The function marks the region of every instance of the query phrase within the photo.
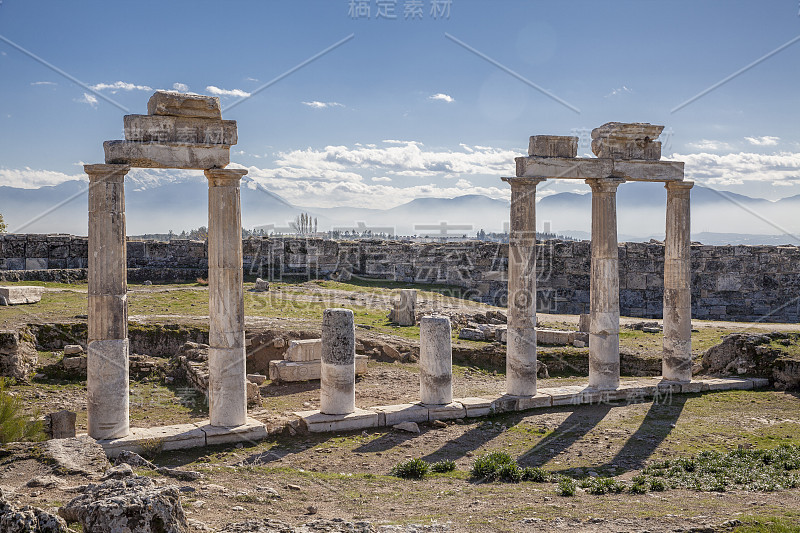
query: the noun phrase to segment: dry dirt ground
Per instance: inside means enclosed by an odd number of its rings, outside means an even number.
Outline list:
[[[800,401],[795,393],[761,390],[672,396],[657,403],[623,403],[555,408],[447,423],[446,428],[422,423],[419,435],[390,429],[319,435],[279,433],[262,442],[167,453],[152,450],[154,463],[202,472],[200,481],[178,481],[141,470],[137,472],[181,485],[186,516],[212,528],[257,517],[275,518],[296,525],[321,517],[385,524],[429,526],[430,531],[690,531],[735,530],[732,520],[778,517],[788,529],[755,529],[751,531],[800,531],[800,489],[764,493],[738,490],[716,493],[672,489],[640,495],[622,494],[559,496],[555,483],[477,483],[468,476],[472,462],[487,451],[507,451],[523,466],[536,466],[580,478],[595,473],[629,480],[651,461],[694,455],[705,450],[725,451],[740,448],[773,448],[783,444],[800,445]],[[392,296],[384,291],[348,290],[305,284],[275,286],[260,316],[248,311],[248,325],[281,329],[318,329],[317,310],[285,312],[285,301],[324,305],[350,305],[365,309],[360,331],[405,342],[416,342],[413,332],[395,330],[380,320]],[[207,418],[203,397],[179,387],[145,381],[132,383],[131,412],[133,426],[163,425]],[[132,287],[132,314],[142,321],[162,323],[203,323],[207,293],[203,287]],[[359,407],[415,401],[419,396],[416,364],[370,361],[368,374],[358,380],[356,402]],[[55,508],[78,494],[73,489],[92,480],[81,476],[61,476],[65,484],[48,488],[25,486],[32,477],[52,474],[52,467],[33,459],[0,464],[0,485],[16,490],[22,503]],[[249,413],[276,427],[293,411],[318,407],[319,382],[284,384],[267,382],[261,389],[263,402]],[[11,391],[41,413],[66,408],[79,412],[79,430],[85,427],[85,381],[16,385]],[[0,308],[0,328],[35,320],[61,320],[79,315],[83,295],[68,287],[52,287],[45,307],[13,315]],[[454,396],[498,395],[504,388],[502,367],[464,363],[454,366]],[[799,331],[798,325],[696,322],[693,338],[695,356],[732,331]],[[394,465],[409,458],[456,461],[456,472],[433,475],[417,481],[399,479],[388,474]],[[629,351],[658,358],[661,336],[623,329],[622,345]],[[458,299],[422,294],[421,309],[470,313],[493,308]],[[587,377],[564,371],[540,382],[541,387],[585,382]],[[585,349],[541,348],[544,357],[585,357]],[[545,326],[576,326],[576,316],[541,315]],[[486,350],[489,343],[456,342],[463,349]],[[249,294],[249,309],[261,309]],[[624,318],[623,325],[642,321]]]

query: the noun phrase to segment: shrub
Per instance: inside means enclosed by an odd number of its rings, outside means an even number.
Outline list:
[[[562,477],[558,483],[558,495],[566,497],[574,496],[576,492],[577,488],[575,481],[571,478],[567,477]]]
[[[428,473],[429,467],[428,463],[421,459],[417,458],[418,459],[412,459],[399,463],[393,467],[390,473],[394,476],[405,479],[422,479]]]
[[[580,485],[584,488],[591,494],[600,495],[608,493],[619,493],[623,492],[625,488],[624,484],[612,478],[589,478]]]
[[[7,388],[10,382],[5,378],[0,378],[0,444],[9,442],[24,441],[37,441],[44,440],[45,436],[42,427],[42,422],[37,420],[32,416],[24,415],[22,408],[22,402],[17,398],[11,395],[7,392]]]
[[[544,470],[540,468],[536,467],[525,467],[522,472],[522,480],[527,481],[541,483],[545,482],[549,480],[549,474]]]
[[[450,460],[445,460],[434,463],[430,467],[431,472],[436,473],[444,473],[451,472],[456,470],[456,465],[454,461]]]
[[[516,464],[506,464],[501,466],[497,472],[497,475],[501,481],[513,483],[519,483],[522,479],[522,469]]]
[[[507,452],[491,452],[480,457],[475,460],[472,465],[471,474],[473,478],[490,481],[497,479],[500,468],[506,465],[516,465],[514,460]]]
[[[657,478],[651,478],[649,486],[650,491],[657,492],[665,491],[668,488],[666,483],[663,479]]]

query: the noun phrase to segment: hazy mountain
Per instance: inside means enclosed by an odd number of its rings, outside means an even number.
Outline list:
[[[249,229],[260,227],[290,233],[289,222],[303,211],[318,219],[319,229],[364,230],[405,235],[439,234],[443,222],[448,235],[474,235],[480,229],[490,232],[504,231],[508,226],[510,202],[477,195],[469,195],[453,198],[421,198],[387,210],[348,207],[318,208],[295,206],[283,198],[245,178],[242,185],[243,226]],[[693,239],[712,244],[740,243],[753,244],[800,244],[800,214],[800,195],[772,201],[695,186],[692,192],[692,217]],[[179,232],[207,225],[207,184],[204,176],[160,179],[151,176],[146,179],[132,179],[126,183],[127,222],[129,234]],[[87,231],[87,182],[71,181],[56,186],[31,189],[0,187],[0,209],[11,231],[38,233],[69,233],[85,235]],[[620,240],[664,240],[666,192],[661,183],[637,183],[621,185],[618,192],[618,224]],[[564,192],[542,197],[537,204],[537,229],[582,239],[588,239],[591,222],[591,195]]]

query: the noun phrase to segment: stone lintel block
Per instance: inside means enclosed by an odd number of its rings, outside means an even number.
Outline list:
[[[602,138],[593,140],[591,145],[593,153],[600,158],[611,158],[617,160],[651,160],[658,161],[661,157],[661,142],[645,142]]]
[[[492,401],[488,399],[473,397],[469,397],[465,398],[459,398],[454,400],[454,401],[462,404],[466,410],[466,416],[470,418],[477,417],[488,416],[492,411]]]
[[[200,170],[226,167],[230,162],[230,146],[224,145],[185,143],[149,143],[116,140],[104,142],[105,159],[107,164],[126,164],[133,167],[150,168],[195,169]]]
[[[754,389],[759,388],[764,388],[768,387],[770,383],[768,378],[764,378],[746,378],[753,383],[753,387]]]
[[[592,130],[591,135],[592,139],[615,137],[633,140],[642,139],[646,138],[652,140],[657,139],[665,127],[662,125],[655,125],[648,123],[632,123],[608,122]]]
[[[321,379],[321,360],[307,361],[288,361],[274,360],[269,362],[269,376],[271,381],[281,381],[290,382],[314,380]],[[355,355],[355,375],[362,375],[367,372],[368,360],[368,356],[360,355]]]
[[[206,446],[221,444],[246,442],[253,443],[267,438],[268,434],[265,425],[259,421],[248,417],[243,425],[232,427],[223,427],[213,426],[206,422],[199,426],[206,436]]]
[[[295,362],[310,361],[321,360],[322,340],[320,339],[309,339],[307,340],[294,340],[290,341],[289,346],[284,356],[284,360]]]
[[[188,94],[170,91],[156,91],[149,100],[147,107],[149,115],[162,115],[205,118],[216,119],[221,119],[221,108],[219,98],[210,96]]]
[[[613,169],[613,163],[612,159],[537,157],[516,157],[516,177],[575,179],[587,179],[604,178],[612,175]]]
[[[530,137],[529,147],[528,156],[573,158],[577,156],[578,137],[572,136],[539,135]]]
[[[627,160],[623,161],[614,161],[613,168],[613,176],[625,179],[629,181],[654,181],[659,182],[679,181],[684,179],[684,163],[677,161],[656,161],[634,160]]]
[[[200,447],[204,447],[206,443],[206,434],[197,423],[184,424],[146,428],[131,428],[127,436],[115,439],[103,439],[97,441],[104,449],[108,457],[114,458],[123,451],[132,451],[140,454],[147,445],[157,441],[161,443],[163,451]]]
[[[370,428],[378,427],[378,413],[357,408],[353,413],[342,415],[326,415],[317,410],[313,411],[304,411],[294,413],[301,419],[311,433],[328,432],[360,430]]]
[[[446,420],[457,419],[466,417],[466,409],[460,402],[453,402],[445,405],[424,405],[428,409],[429,417],[429,421],[440,420]]]
[[[39,302],[44,291],[44,287],[30,286],[2,286],[0,289],[0,304],[10,305],[31,304]]]
[[[744,390],[749,390],[753,388],[754,384],[752,380],[740,378],[713,378],[709,379],[703,380],[708,386],[708,391]]]
[[[125,115],[124,120],[124,128],[125,140],[139,142],[166,142],[234,145],[238,143],[237,124],[235,120],[223,120],[203,118],[156,115]]]
[[[379,417],[378,426],[392,426],[404,422],[427,422],[429,419],[428,408],[418,403],[401,404],[372,407],[370,410],[376,411]]]
[[[709,390],[708,384],[701,380],[692,380],[691,382],[687,382],[681,383],[681,393],[687,394],[688,393],[695,393],[704,392]]]
[[[536,329],[536,338],[538,344],[559,345],[571,345],[575,339],[575,332],[571,331],[567,331],[547,329]]]
[[[518,397],[516,408],[517,411],[523,411],[532,409],[543,408],[552,406],[552,398],[550,395],[539,392],[534,396],[524,396]]]

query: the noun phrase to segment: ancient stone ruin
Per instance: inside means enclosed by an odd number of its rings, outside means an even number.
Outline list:
[[[667,381],[691,381],[690,191],[694,183],[685,181],[683,162],[661,161],[661,143],[656,140],[664,127],[643,123],[626,124],[608,123],[592,131],[592,149],[597,158],[577,158],[577,137],[531,136],[528,157],[516,157],[516,177],[503,178],[512,188],[509,258],[508,314],[507,391],[512,396],[536,396],[537,357],[536,352],[536,231],[535,202],[537,185],[548,179],[583,179],[592,189],[592,224],[589,347],[589,386],[601,390],[615,390],[620,384],[619,333],[619,282],[616,198],[617,187],[628,181],[664,182],[667,190],[667,202],[663,308],[664,326],[663,376]]]
[[[129,435],[129,395],[127,319],[126,240],[124,178],[131,167],[203,170],[209,182],[208,222],[210,343],[209,364],[209,412],[211,427],[232,427],[246,425],[247,421],[244,333],[244,316],[240,197],[240,181],[246,170],[228,170],[230,146],[237,142],[236,122],[222,120],[219,98],[158,91],[148,101],[148,115],[127,115],[124,122],[125,140],[104,142],[105,164],[84,166],[89,178],[89,297],[88,316],[89,328],[87,385],[89,435],[97,439],[114,439]]]

